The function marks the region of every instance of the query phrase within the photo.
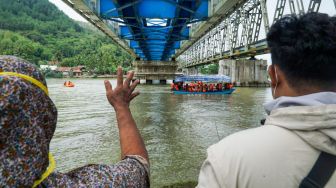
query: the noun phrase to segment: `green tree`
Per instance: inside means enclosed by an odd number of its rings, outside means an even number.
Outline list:
[[[202,67],[201,68],[200,72],[203,74],[218,74],[218,71],[219,67],[218,63],[213,64],[205,65]]]
[[[60,62],[62,66],[69,66],[86,65],[88,70],[94,70],[101,74],[110,73],[114,73],[118,64],[128,69],[132,58],[120,48],[114,45],[111,40],[88,23],[79,23],[70,19],[47,0],[20,0],[14,1],[0,0],[0,54],[16,55],[38,64],[40,62],[47,62],[51,60],[56,60]]]

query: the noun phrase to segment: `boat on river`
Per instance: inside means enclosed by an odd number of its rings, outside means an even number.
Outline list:
[[[222,91],[206,92],[197,92],[181,91],[173,91],[174,94],[206,94],[217,95],[230,94],[232,93],[237,89],[233,88],[231,89],[227,89]]]
[[[198,75],[194,76],[179,76],[175,78],[174,82],[171,86],[171,91],[172,89],[173,94],[208,94],[215,95],[232,94],[235,90],[235,88],[233,88],[233,84],[231,82],[231,78],[225,75],[217,75],[205,76]]]
[[[64,86],[67,87],[74,87],[75,86],[74,83],[73,83],[70,81],[66,81],[65,83],[64,81]]]

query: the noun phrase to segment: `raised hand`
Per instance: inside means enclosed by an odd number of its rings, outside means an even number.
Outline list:
[[[112,86],[110,82],[106,80],[104,81],[106,90],[106,95],[109,102],[114,108],[116,111],[121,108],[128,108],[131,100],[133,99],[140,94],[139,91],[134,92],[134,90],[138,84],[139,80],[134,81],[131,85],[132,78],[133,80],[134,72],[132,71],[127,74],[127,78],[123,82],[123,77],[122,68],[118,66],[117,75],[117,84],[116,88],[112,89]]]
[[[123,76],[121,67],[119,67],[117,71],[117,85],[115,89],[112,89],[112,86],[110,82],[106,80],[105,85],[107,98],[110,103],[114,108],[116,112],[116,116],[118,124],[121,152],[121,159],[125,159],[126,156],[131,155],[138,155],[142,157],[148,161],[148,154],[143,141],[129,108],[130,101],[140,94],[137,92],[133,92],[139,82],[138,80],[132,83],[130,83],[134,75],[134,72],[129,72],[125,81],[123,81]]]

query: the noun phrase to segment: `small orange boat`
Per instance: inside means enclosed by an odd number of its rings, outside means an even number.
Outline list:
[[[64,81],[64,86],[67,87],[74,87],[75,86],[74,83],[73,83],[70,81],[66,81],[65,83]]]

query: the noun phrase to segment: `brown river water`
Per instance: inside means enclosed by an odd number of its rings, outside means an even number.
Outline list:
[[[197,182],[199,170],[206,156],[206,149],[226,136],[235,132],[249,128],[260,126],[260,120],[266,116],[262,104],[272,99],[270,88],[239,88],[231,95],[171,95],[168,85],[140,85],[137,89],[142,93],[131,104],[131,108],[134,118],[143,137],[150,157],[151,169],[151,187],[162,187],[167,186],[174,187],[185,184]],[[72,88],[63,87],[64,79],[47,79],[48,85],[51,97],[58,109],[58,122],[56,131],[51,143],[51,150],[55,157],[58,171],[64,172],[88,164],[96,163],[109,164],[116,163],[120,157],[120,153],[118,133],[114,111],[106,99],[105,90],[102,79],[71,79],[76,86]],[[111,80],[113,86],[116,80]]]

